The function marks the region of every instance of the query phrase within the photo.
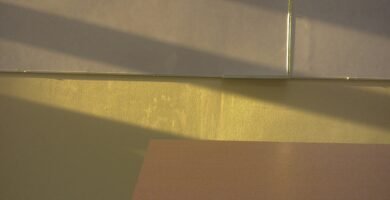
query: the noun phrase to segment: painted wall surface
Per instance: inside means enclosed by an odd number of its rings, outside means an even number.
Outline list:
[[[263,141],[315,142],[350,143],[390,143],[390,82],[381,81],[291,80],[237,80],[227,79],[111,76],[35,74],[0,74],[0,199],[16,200],[27,199],[39,200],[62,199],[130,199],[148,142],[152,138]]]
[[[131,0],[63,0],[59,1],[47,0],[0,0],[0,71],[65,72],[165,75],[183,76],[228,77],[279,77],[287,75],[286,64],[286,45],[288,0],[257,0],[259,6],[253,6],[250,2],[233,0]]]
[[[293,73],[295,77],[339,78],[343,77],[381,79],[390,79],[390,69],[388,64],[390,60],[388,53],[390,50],[390,26],[388,25],[390,1],[384,0],[376,0],[372,1],[362,0],[329,0],[325,1],[319,0],[294,0],[294,28],[295,26],[294,34]]]

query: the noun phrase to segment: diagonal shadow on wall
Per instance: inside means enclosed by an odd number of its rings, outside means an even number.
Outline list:
[[[390,17],[389,6],[390,8],[390,1],[386,0],[374,0],[370,1],[366,0],[325,0],[327,1],[319,0],[292,0],[295,17],[304,17],[312,20],[316,20],[335,25],[344,27],[385,37],[390,37],[390,29],[388,24],[388,20]],[[234,2],[247,4],[253,6],[257,6],[262,8],[266,8],[279,11],[285,11],[285,7],[283,7],[279,4],[275,4],[272,0],[227,0]],[[289,2],[286,0],[286,4]]]
[[[1,198],[16,197],[35,199],[77,199],[83,196],[95,199],[130,199],[132,189],[142,162],[142,153],[146,148],[148,140],[152,138],[177,138],[167,133],[119,123],[58,109],[0,95],[0,110],[4,115],[0,128],[0,148],[8,151],[0,151],[2,163],[1,167]],[[206,70],[197,68],[200,62],[206,62],[210,65],[246,68],[250,69],[259,67],[274,73],[269,67],[255,65],[237,60],[152,40],[128,33],[120,32],[90,24],[0,3],[0,12],[10,12],[19,20],[20,25],[11,30],[0,29],[0,37],[6,39],[105,63],[112,64],[123,67],[131,67],[148,72],[161,64],[156,61],[174,51],[182,52],[181,57],[187,58],[192,62],[178,63],[183,70]],[[306,81],[260,80],[240,80],[165,78],[114,76],[50,75],[20,74],[16,76],[33,76],[54,77],[68,79],[88,79],[146,81],[189,83],[212,89],[233,93],[255,99],[272,102],[323,115],[369,125],[390,131],[388,120],[390,117],[389,96],[382,94],[353,89],[356,85],[390,87],[390,82],[337,81],[331,84],[324,81],[311,81],[309,85]],[[354,27],[362,30],[375,31],[374,27],[356,25]],[[10,23],[7,19],[1,19],[1,28]],[[15,191],[19,186],[30,190]],[[12,169],[19,173],[5,174]],[[35,24],[33,30],[28,24]],[[32,117],[40,120],[30,121]],[[66,195],[59,198],[58,194]],[[95,36],[90,39],[90,33]],[[389,33],[377,32],[385,35]]]
[[[56,79],[118,81],[165,82],[172,82],[180,84],[190,84],[222,92],[225,92],[249,98],[256,100],[265,101],[312,113],[359,124],[378,128],[384,130],[390,130],[390,123],[387,122],[390,117],[390,96],[386,93],[377,92],[366,90],[370,88],[382,88],[387,91],[390,86],[390,81],[338,80],[288,80],[274,79],[270,80],[252,79],[230,79],[208,78],[168,77],[130,76],[106,75],[90,75],[88,76],[80,74],[28,74],[14,73],[7,76],[19,77],[54,78]]]
[[[305,80],[250,80],[246,81],[238,80],[229,80],[227,81],[222,81],[221,89],[226,91],[256,99],[270,102],[290,107],[299,110],[359,124],[378,128],[384,130],[390,130],[390,123],[387,122],[390,117],[390,97],[388,93],[382,93],[359,89],[359,85],[367,88],[372,87],[379,87],[390,88],[390,82],[386,81],[355,81],[335,80],[330,82],[326,80],[315,80],[311,81]]]
[[[101,62],[117,65],[121,67],[134,67],[138,70],[150,71],[161,64],[159,58],[166,56],[165,52],[171,52],[180,49],[184,58],[192,58],[179,66],[184,70],[198,70],[197,66],[212,66],[216,65],[245,68],[259,67],[271,73],[278,73],[266,66],[256,66],[240,61],[203,52],[156,41],[126,33],[53,15],[46,14],[16,6],[0,3],[0,13],[8,11],[14,20],[1,19],[1,28],[10,26],[10,30],[0,30],[0,38],[7,39],[68,54]],[[386,120],[389,112],[383,112],[389,110],[388,103],[390,98],[386,95],[353,89],[354,85],[364,83],[359,81],[348,82],[340,81],[333,84],[329,84],[323,81],[312,82],[308,85],[301,81],[288,82],[279,80],[273,81],[251,80],[227,80],[207,81],[191,79],[190,82],[210,88],[231,92],[257,99],[264,100],[328,116],[373,126],[384,129],[390,129]],[[162,81],[173,80],[162,78],[136,78],[132,77],[132,80]],[[388,82],[363,82],[367,85],[380,83],[388,87]],[[178,78],[173,81],[188,82],[188,79]],[[259,3],[264,1],[243,1],[239,2]],[[88,77],[85,76],[73,76],[84,79]],[[18,24],[11,27],[11,21]],[[199,62],[204,62],[208,65],[199,65]],[[295,87],[289,87],[292,83]],[[90,34],[95,35],[92,39]]]
[[[174,74],[192,76],[196,75],[201,76],[219,76],[223,75],[225,71],[233,74],[251,71],[261,71],[262,74],[278,76],[287,74],[285,72],[271,67],[214,54],[155,40],[130,33],[120,31],[60,16],[49,14],[18,6],[0,2],[0,38],[37,47],[78,57],[112,65],[123,68],[120,72],[148,74],[169,75]],[[53,65],[51,71],[55,72],[64,71],[63,67],[57,69]],[[110,68],[99,70],[110,72]],[[284,69],[283,65],[279,68]]]

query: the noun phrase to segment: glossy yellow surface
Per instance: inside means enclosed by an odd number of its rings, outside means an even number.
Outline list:
[[[230,79],[114,76],[86,75],[22,74],[0,74],[0,171],[0,199],[130,199],[148,142],[151,138],[165,138],[222,140],[312,142],[362,143],[390,143],[390,82],[382,81],[300,80],[234,80]]]

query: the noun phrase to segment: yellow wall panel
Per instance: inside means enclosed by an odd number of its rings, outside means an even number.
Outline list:
[[[231,79],[113,76],[85,75],[27,74],[14,74],[0,74],[0,171],[0,199],[130,199],[148,142],[152,138],[277,141],[304,142],[371,143],[390,143],[390,82],[380,81],[304,80],[249,80]]]

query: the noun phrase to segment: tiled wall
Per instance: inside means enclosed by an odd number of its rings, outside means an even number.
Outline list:
[[[389,58],[388,54],[390,50],[389,1],[383,0],[368,1],[364,0],[289,0],[167,0],[163,2],[158,0],[111,0],[69,0],[63,1],[41,0],[0,0],[0,71],[68,72],[89,73],[168,75],[183,76],[281,78],[295,77],[302,78],[338,78],[389,79],[390,75]]]

